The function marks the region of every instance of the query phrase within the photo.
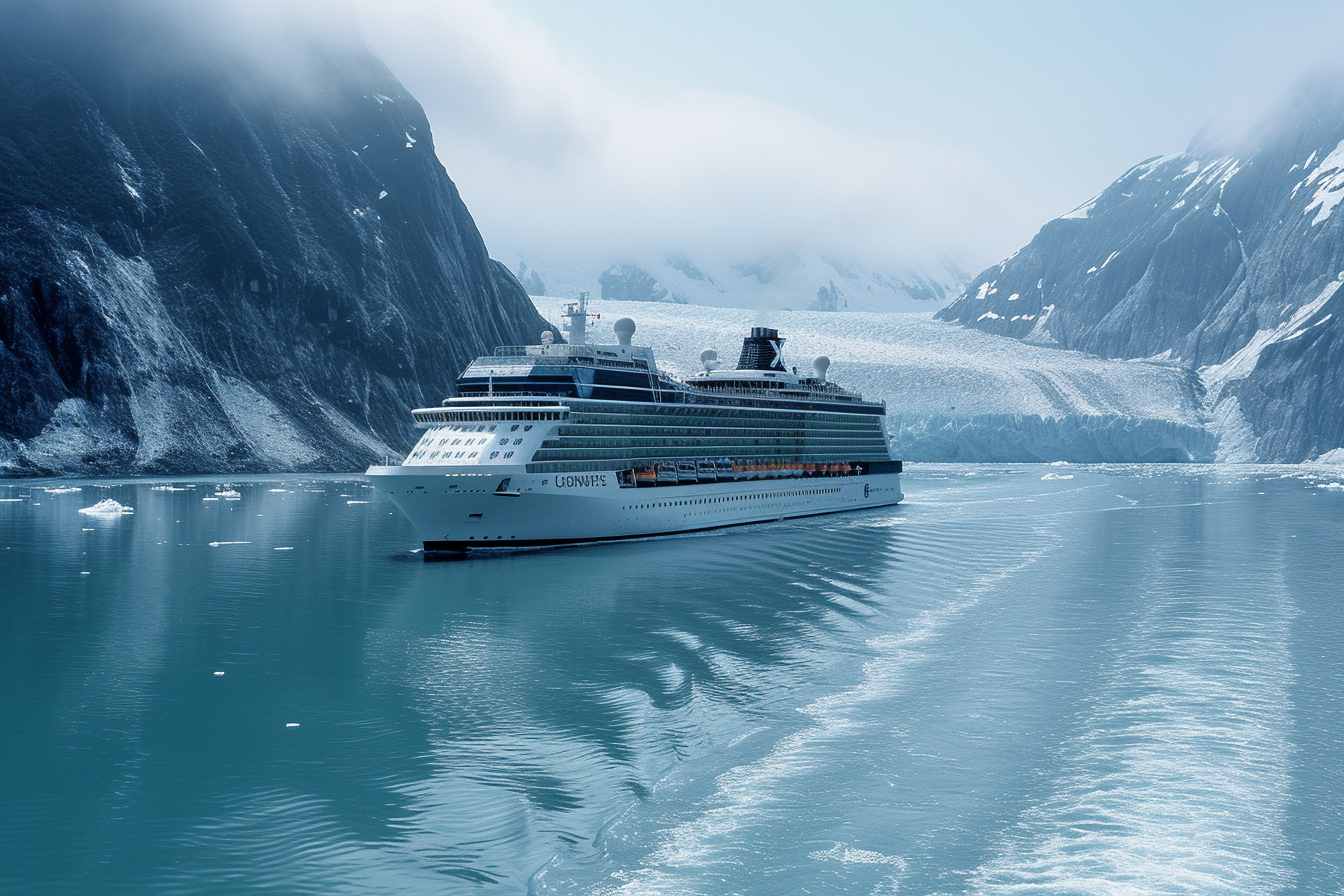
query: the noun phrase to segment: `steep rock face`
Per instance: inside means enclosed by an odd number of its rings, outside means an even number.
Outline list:
[[[960,298],[937,315],[987,332],[1114,357],[1138,358],[1162,355],[1202,369],[1214,415],[1242,435],[1239,449],[1219,451],[1225,459],[1279,461],[1312,459],[1344,444],[1344,408],[1338,400],[1344,349],[1344,296],[1337,291],[1344,274],[1344,215],[1335,214],[1344,193],[1344,91],[1336,84],[1316,83],[1303,88],[1284,109],[1262,125],[1238,151],[1228,152],[1199,137],[1181,154],[1149,160],[1131,169],[1094,200],[1045,226],[1025,249],[975,278]]]
[[[260,70],[257,60],[203,52],[146,64],[169,34],[146,30],[129,6],[91,4],[75,18],[49,8],[6,3],[7,26],[0,47],[0,472],[178,472],[356,468],[410,443],[409,407],[439,402],[469,359],[494,345],[531,339],[544,325],[511,273],[491,259],[456,190],[436,158],[424,112],[380,62],[360,46],[293,45],[285,74]]]

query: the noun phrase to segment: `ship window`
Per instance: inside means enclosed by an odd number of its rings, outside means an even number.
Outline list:
[[[514,453],[513,451],[509,451],[504,454],[504,458],[506,459],[512,457]]]
[[[513,444],[517,445],[521,444],[522,440],[521,438],[517,438],[519,439],[514,439]]]
[[[533,427],[531,424],[524,426],[524,431],[530,431]]]
[[[499,457],[498,456],[500,452],[496,451],[495,451],[490,454],[490,459],[495,459],[493,458]]]
[[[489,426],[489,432],[493,432],[492,433],[496,431],[497,427],[496,425],[493,425]]]
[[[508,444],[508,440],[506,436],[505,438],[501,438],[500,443],[502,445]]]
[[[515,424],[511,426],[511,431],[515,431],[519,428],[519,424]]]

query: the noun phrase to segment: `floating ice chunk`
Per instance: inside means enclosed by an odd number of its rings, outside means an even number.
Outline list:
[[[292,546],[282,546],[273,548],[273,550],[278,551],[290,551],[294,549]]]
[[[105,516],[109,517],[125,515],[134,513],[134,508],[124,505],[117,501],[109,498],[101,501],[90,507],[82,508],[78,512],[92,516]]]
[[[216,671],[212,674],[217,677],[224,676],[226,672],[222,671]]]
[[[1058,461],[1050,462],[1049,466],[1069,466],[1069,461],[1059,460]]]
[[[156,491],[175,492],[191,490],[195,486],[189,486],[181,487],[170,485],[158,485],[150,487],[152,491]]]
[[[294,722],[289,722],[284,726],[287,728],[295,728],[300,727],[300,723]]]
[[[347,505],[358,504],[366,504],[370,502],[363,500],[347,500]]]
[[[292,493],[292,491],[287,489],[281,488],[273,488],[268,490],[269,493]]]
[[[379,192],[380,193],[378,197],[380,200],[387,197],[388,196],[388,192],[384,190]]]
[[[0,503],[10,503],[21,502],[25,500],[24,498],[0,498]]]
[[[215,547],[230,545],[244,545],[253,543],[248,541],[217,541],[215,542],[210,542],[208,546]]]
[[[1060,474],[1051,472],[1046,474],[1041,477],[1042,481],[1049,480],[1070,480],[1074,478],[1074,474]]]
[[[47,494],[55,495],[75,493],[82,491],[80,487],[64,487],[44,488],[43,491]]]
[[[227,500],[238,500],[242,497],[239,492],[231,488],[227,488],[215,492],[215,497]]]

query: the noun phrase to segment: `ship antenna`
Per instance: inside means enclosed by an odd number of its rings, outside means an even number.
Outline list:
[[[586,343],[586,327],[589,316],[587,310],[588,292],[580,292],[576,302],[567,303],[565,310],[561,315],[565,322],[563,325],[571,345],[580,345]],[[600,319],[600,314],[594,314],[590,316],[595,320]]]

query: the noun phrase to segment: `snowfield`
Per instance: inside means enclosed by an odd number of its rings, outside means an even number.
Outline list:
[[[830,379],[888,405],[888,433],[896,456],[912,461],[1102,462],[1212,461],[1219,442],[1203,409],[1203,391],[1196,374],[1176,365],[1150,361],[1117,361],[1037,346],[930,319],[928,314],[779,311],[763,315],[743,309],[594,300],[589,309],[601,317],[590,324],[590,342],[616,342],[611,326],[621,316],[636,321],[635,343],[653,347],[660,369],[681,377],[696,372],[700,350],[714,347],[724,365],[735,365],[743,336],[753,326],[775,326],[785,339],[785,364],[809,374],[816,355],[831,358]],[[536,307],[546,319],[558,322],[562,299],[535,298]]]

